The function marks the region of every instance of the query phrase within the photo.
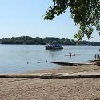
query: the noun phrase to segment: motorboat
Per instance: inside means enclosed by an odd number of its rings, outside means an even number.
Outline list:
[[[46,47],[46,50],[57,50],[55,49],[59,50],[57,49],[63,49],[62,45],[58,44],[60,43],[54,42],[49,42],[51,43],[47,43],[45,47]]]

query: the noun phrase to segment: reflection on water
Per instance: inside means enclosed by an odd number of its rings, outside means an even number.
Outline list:
[[[49,55],[52,59],[58,56],[59,54],[60,56],[61,50],[47,50]]]
[[[45,50],[45,46],[35,45],[0,45],[0,73],[8,73],[23,72],[33,70],[39,70],[51,68],[53,68],[59,66],[51,63],[49,62],[57,61],[74,62],[86,62],[91,59],[93,59],[94,55],[94,54],[98,53],[98,51],[100,48],[100,47],[96,46],[95,47],[93,46],[64,46],[64,49],[60,50]],[[68,53],[70,52],[72,53],[77,55],[75,56],[65,56],[70,54]]]

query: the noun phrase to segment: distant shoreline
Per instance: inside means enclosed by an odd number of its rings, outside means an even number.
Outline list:
[[[62,45],[70,45],[74,46],[78,45],[81,46],[79,45],[84,46],[82,45],[87,46],[100,46],[100,42],[93,42],[85,41],[85,40],[77,42],[77,41],[73,39],[63,38],[50,37],[42,38],[38,37],[34,38],[29,36],[22,36],[18,37],[4,38],[0,39],[0,44],[9,44],[24,45],[46,45],[46,43],[50,42],[55,41]]]
[[[4,44],[0,43],[0,45],[34,45],[39,46],[40,45],[40,46],[44,45],[45,47],[46,44]],[[100,45],[61,45],[64,46],[100,46]]]

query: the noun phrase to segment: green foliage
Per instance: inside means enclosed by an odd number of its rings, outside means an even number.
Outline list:
[[[55,41],[59,43],[59,44],[66,45],[76,45],[77,43],[77,42],[72,39],[65,38],[61,38],[60,40],[60,38],[48,37],[44,38],[40,38],[38,37],[34,38],[27,36],[22,36],[20,37],[16,37],[8,38],[4,38],[0,39],[0,43],[3,44],[17,44],[32,45],[46,45],[46,43]],[[92,45],[94,46],[97,45],[95,46],[99,45],[100,47],[100,42],[94,42],[80,41],[79,43],[78,41],[78,45]]]
[[[75,38],[78,38],[80,41],[84,36],[85,34],[89,40],[89,38],[90,38],[94,28],[98,31],[99,35],[100,33],[100,0],[52,0],[53,2],[53,6],[50,6],[46,13],[46,14],[44,18],[44,19],[51,20],[56,16],[58,16],[63,13],[65,13],[67,8],[70,8],[71,18],[74,20],[75,24],[79,26],[79,30],[77,34],[76,33]]]

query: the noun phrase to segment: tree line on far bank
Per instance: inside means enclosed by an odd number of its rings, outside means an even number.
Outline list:
[[[0,43],[3,44],[19,44],[34,45],[44,45],[49,42],[55,41],[60,44],[65,45],[78,45],[76,44],[81,45],[89,45],[96,46],[100,46],[100,42],[95,42],[81,41],[78,42],[73,39],[64,38],[60,38],[50,37],[42,38],[38,37],[34,38],[27,36],[23,36],[19,37],[15,37],[9,38],[4,38],[0,39]]]

